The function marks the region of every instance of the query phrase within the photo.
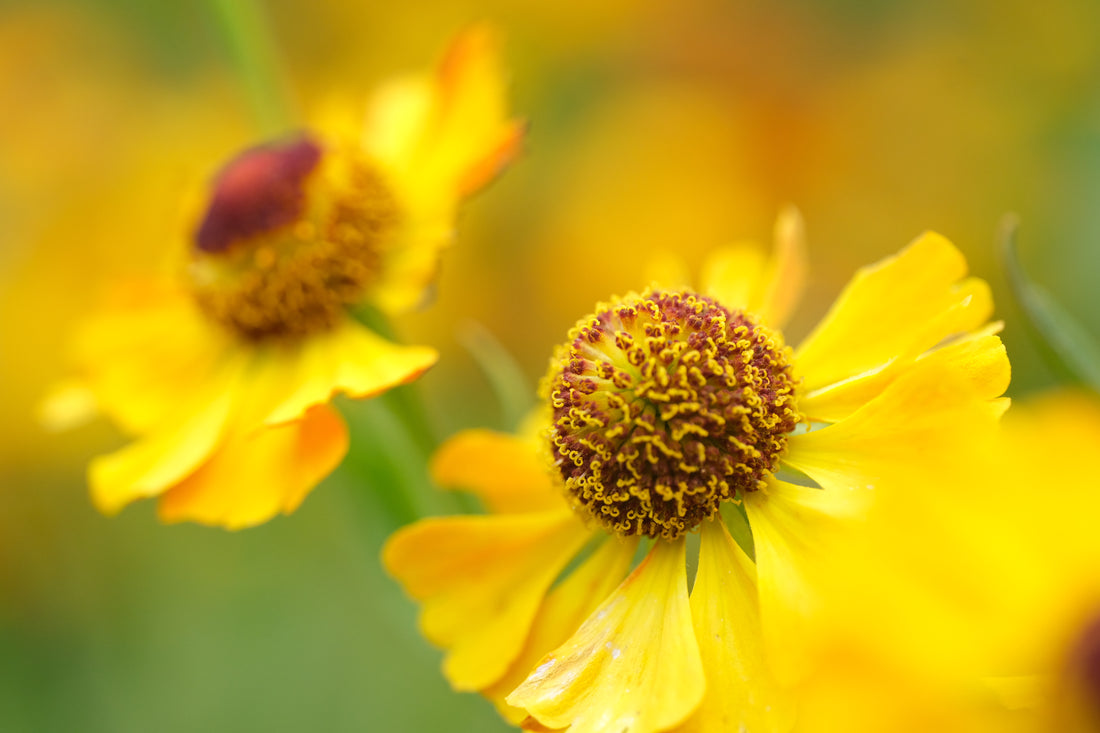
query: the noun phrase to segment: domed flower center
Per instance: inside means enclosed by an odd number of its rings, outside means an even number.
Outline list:
[[[346,306],[360,299],[378,271],[380,252],[399,218],[394,199],[374,169],[357,154],[325,149],[306,136],[245,151],[227,165],[216,179],[210,202],[195,236],[189,273],[192,290],[199,306],[212,318],[252,340],[274,337],[298,337],[334,326]]]
[[[764,477],[775,469],[791,432],[799,421],[787,349],[777,335],[756,324],[740,311],[731,311],[706,297],[687,292],[649,292],[600,309],[595,315],[578,323],[559,352],[546,382],[553,410],[551,446],[566,486],[576,505],[618,535],[643,535],[676,539],[716,513],[721,503],[761,487]]]

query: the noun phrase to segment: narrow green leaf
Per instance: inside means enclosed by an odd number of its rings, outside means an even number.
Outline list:
[[[533,401],[533,392],[524,373],[511,354],[488,329],[475,322],[470,322],[460,331],[459,340],[476,361],[488,380],[501,408],[505,428],[511,430],[516,428],[532,407]]]
[[[1062,380],[1084,385],[1100,393],[1100,345],[1046,290],[1029,279],[1019,262],[1016,238],[1019,222],[1015,216],[1008,216],[1002,223],[1000,239],[1000,255],[1015,303],[1024,316],[1029,333],[1052,369]]]

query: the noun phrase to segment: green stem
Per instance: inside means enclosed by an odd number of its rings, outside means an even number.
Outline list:
[[[256,0],[207,0],[216,19],[222,36],[260,127],[266,136],[275,136],[286,132],[295,125],[296,119],[282,73],[277,49],[266,13]]]

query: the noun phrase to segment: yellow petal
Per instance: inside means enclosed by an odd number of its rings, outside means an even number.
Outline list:
[[[164,424],[137,441],[114,453],[93,459],[89,468],[89,480],[93,501],[101,512],[114,514],[136,499],[159,495],[191,473],[212,454],[223,437],[230,420],[247,364],[246,355],[239,355],[227,362],[197,397],[182,396],[176,412],[164,418]]]
[[[655,255],[646,262],[643,276],[643,280],[648,281],[653,288],[661,290],[687,290],[692,288],[692,281],[686,261],[677,253],[663,251]]]
[[[1003,405],[985,398],[991,392],[987,383],[974,384],[970,375],[959,370],[950,356],[964,356],[964,350],[920,360],[889,385],[881,394],[838,423],[790,438],[785,462],[810,476],[822,487],[840,491],[893,490],[902,485],[917,490],[922,481],[934,481],[971,461],[976,451],[983,450],[993,435]]]
[[[765,254],[762,247],[753,242],[741,242],[717,249],[709,256],[703,266],[700,279],[700,287],[703,294],[712,297],[727,308],[746,310],[758,299],[754,296],[759,288],[765,265]]]
[[[807,259],[804,226],[800,213],[791,205],[781,211],[775,228],[773,252],[762,272],[759,287],[753,299],[748,303],[749,310],[756,313],[763,323],[775,328],[783,328],[804,290],[807,274]]]
[[[310,407],[330,401],[335,394],[342,393],[354,398],[367,398],[416,379],[437,360],[437,352],[429,347],[397,345],[386,340],[349,318],[328,332],[314,335],[295,345],[273,344],[258,353],[256,373],[251,378],[250,389],[255,396],[260,414],[256,419],[272,425],[299,419]]]
[[[864,515],[867,508],[864,493],[842,490],[803,487],[772,479],[766,489],[746,494],[744,501],[753,536],[760,600],[760,611],[771,667],[785,683],[802,673],[805,659],[801,656],[808,641],[803,632],[808,618],[818,612],[820,594],[814,581],[822,575],[832,556],[830,547],[845,531],[844,524]]]
[[[746,310],[771,327],[780,328],[784,325],[802,292],[806,276],[806,258],[802,220],[796,209],[789,207],[782,211],[776,223],[774,249],[769,255],[755,242],[743,242],[722,248],[713,253],[704,264],[700,280],[700,287],[703,294],[711,296],[728,308]]]
[[[793,710],[780,691],[766,663],[757,603],[756,572],[752,562],[736,544],[722,522],[718,520],[703,523],[698,569],[690,600],[693,621],[706,678],[707,692],[701,705],[683,725],[675,729],[679,733],[708,733],[718,731],[787,731],[793,722]]]
[[[541,724],[553,728],[569,727],[570,733],[608,732],[648,733],[673,727],[686,719],[701,701],[706,682],[692,624],[686,584],[685,545],[682,539],[673,543],[658,541],[643,562],[566,643],[545,657],[531,675],[507,699],[508,704],[525,709]]]
[[[88,319],[77,332],[74,348],[74,357],[83,382],[94,395],[98,407],[125,431],[133,434],[145,432],[177,411],[181,401],[194,400],[219,368],[224,356],[233,347],[226,334],[206,321],[185,292],[157,283],[120,284],[111,303]]]
[[[443,672],[457,690],[479,690],[497,681],[520,652],[538,607],[551,583],[591,534],[569,509],[535,514],[451,517],[422,520],[392,535],[383,550],[383,564],[412,597],[424,602],[419,624],[427,639],[447,650]]]
[[[340,463],[348,448],[347,430],[339,415],[328,406],[316,406],[307,411],[301,420],[272,427],[261,428],[247,435],[235,436],[196,471],[161,496],[158,509],[160,518],[166,522],[192,521],[234,530],[263,523],[279,513],[289,514],[296,509],[312,489]]]
[[[1001,324],[990,324],[978,331],[971,331],[984,322],[992,308],[992,298],[987,284],[981,280],[967,279],[956,290],[957,301],[929,320],[920,328],[914,328],[908,345],[904,351],[879,367],[805,394],[799,401],[799,408],[813,420],[834,422],[846,417],[878,394],[894,379],[912,365],[914,361],[931,353],[945,352],[944,346],[928,351],[934,345],[948,339],[947,345],[959,345],[964,342],[995,334],[1001,329]],[[972,373],[972,379],[990,378],[990,384],[1004,383],[994,394],[1000,394],[1007,387],[1008,361],[998,339],[990,338],[981,342],[979,351],[958,362],[959,369]],[[957,358],[962,358],[961,354],[946,350]]]
[[[37,408],[37,421],[46,431],[59,432],[76,428],[88,422],[99,413],[98,401],[93,390],[82,380],[66,380],[55,385]]]
[[[481,693],[496,704],[502,715],[512,723],[519,724],[527,717],[524,710],[507,705],[504,698],[522,682],[545,654],[563,644],[614,590],[622,580],[628,569],[637,547],[637,539],[629,540],[612,537],[604,540],[598,549],[579,567],[550,592],[538,612],[523,650],[503,677]]]
[[[422,304],[425,289],[435,277],[440,251],[452,242],[455,213],[459,201],[490,181],[518,153],[523,137],[523,124],[508,118],[504,75],[499,62],[494,34],[487,26],[474,26],[458,36],[446,53],[433,80],[406,78],[384,89],[371,109],[364,141],[365,148],[383,165],[405,214],[403,224],[383,253],[378,278],[367,298],[386,313],[403,312]]]
[[[550,463],[541,456],[533,440],[508,434],[485,430],[466,430],[448,439],[436,452],[431,461],[431,473],[435,482],[444,487],[468,490],[482,500],[488,510],[494,513],[526,512],[565,507],[562,489],[552,480]]]
[[[365,147],[391,169],[413,196],[426,189],[445,189],[453,199],[468,195],[490,181],[518,151],[523,136],[523,125],[508,117],[505,76],[500,64],[495,33],[486,25],[476,25],[458,35],[447,50],[432,80],[413,78],[399,80],[384,88],[376,98],[369,116],[364,141]]]
[[[797,349],[795,363],[806,393],[811,394],[835,384],[884,369],[899,358],[914,358],[952,334],[976,328],[988,319],[992,306],[987,285],[978,280],[963,280],[967,266],[962,255],[950,242],[938,235],[928,232],[896,255],[859,271],[818,326]]]

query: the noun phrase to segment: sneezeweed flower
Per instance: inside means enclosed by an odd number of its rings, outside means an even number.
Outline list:
[[[479,26],[456,38],[435,74],[397,80],[378,91],[364,125],[313,129],[241,152],[220,171],[196,221],[182,278],[117,289],[110,304],[80,331],[75,349],[81,375],[48,403],[46,414],[61,423],[94,406],[136,438],[125,449],[94,459],[88,472],[93,500],[100,510],[111,515],[136,499],[159,496],[159,516],[166,521],[190,520],[230,528],[246,527],[294,510],[311,490],[340,461],[347,449],[347,429],[328,401],[338,393],[364,399],[414,379],[437,360],[433,348],[395,344],[361,324],[351,311],[363,304],[389,316],[418,305],[433,277],[440,251],[451,239],[457,203],[490,181],[517,152],[523,129],[505,113],[503,80],[491,32]]]
[[[950,502],[950,511],[921,512],[920,501],[902,496],[893,511],[882,514],[850,551],[875,558],[879,566],[871,592],[864,576],[828,589],[832,619],[818,630],[827,640],[813,673],[801,682],[799,729],[809,731],[1028,731],[1100,731],[1100,549],[1095,530],[1100,482],[1088,462],[1072,458],[1091,454],[1100,442],[1100,400],[1083,392],[1061,391],[1023,400],[1010,411],[987,459],[978,462],[968,494]]]
[[[798,676],[807,622],[819,603],[814,580],[845,524],[861,520],[881,492],[956,491],[950,475],[991,432],[1003,409],[1009,372],[986,283],[966,276],[965,259],[945,238],[926,233],[897,255],[859,272],[818,326],[792,351],[779,330],[795,303],[803,278],[800,220],[790,210],[781,217],[771,257],[752,244],[721,250],[708,261],[698,290],[656,287],[602,304],[575,327],[553,358],[542,387],[544,428],[520,438],[478,431],[458,435],[442,448],[433,467],[439,483],[471,489],[484,501],[490,515],[427,519],[398,532],[383,550],[386,567],[422,605],[421,630],[446,651],[443,671],[456,689],[479,691],[494,701],[508,719],[530,729],[575,731],[780,730],[790,727],[792,710],[783,689]],[[689,596],[687,538],[699,534],[698,567]],[[644,559],[630,571],[640,546]]]

